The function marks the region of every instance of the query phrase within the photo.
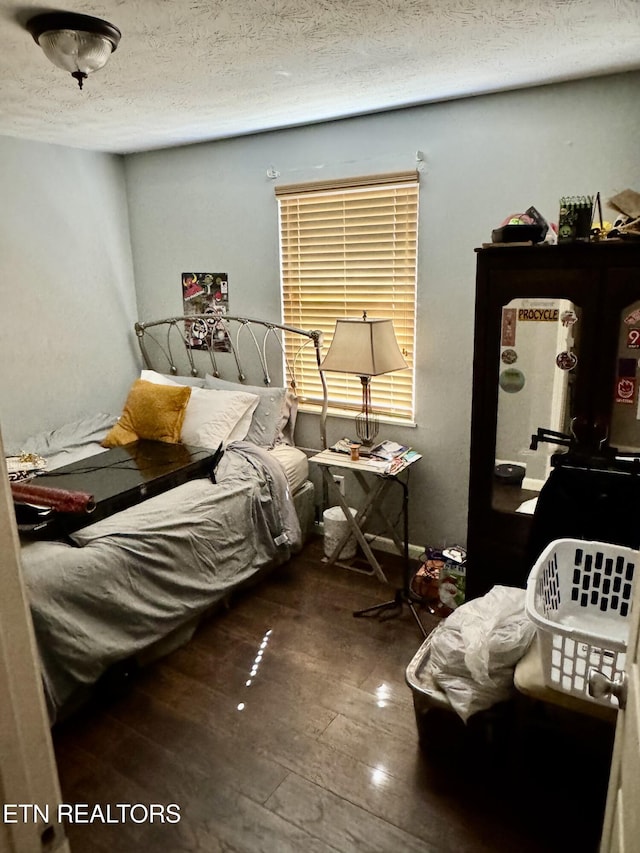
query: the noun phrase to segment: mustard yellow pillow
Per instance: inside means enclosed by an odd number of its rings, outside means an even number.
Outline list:
[[[141,439],[148,439],[172,443],[179,443],[186,409],[191,393],[191,388],[187,386],[177,386],[161,385],[138,379],[133,384],[130,390],[120,419],[112,428],[101,444],[106,447],[120,446]]]

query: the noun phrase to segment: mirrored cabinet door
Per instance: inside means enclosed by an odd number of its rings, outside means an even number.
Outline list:
[[[532,297],[517,297],[503,307],[499,353],[495,467],[492,501],[495,508],[518,509],[512,505],[522,498],[530,500],[542,487],[550,471],[552,455],[556,449],[553,444],[543,443],[535,450],[531,450],[531,437],[541,427],[560,434],[570,433],[574,409],[574,389],[580,369],[580,337],[582,308],[569,300]],[[523,494],[516,494],[512,486],[522,483]]]
[[[560,454],[567,452],[569,437],[589,452],[611,445],[640,451],[640,244],[600,243],[478,249],[477,253],[472,412],[469,481],[468,552],[467,588],[470,599],[486,592],[495,584],[525,586],[529,571],[527,547],[536,500]]]

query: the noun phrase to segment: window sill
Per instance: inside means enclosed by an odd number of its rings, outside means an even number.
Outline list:
[[[405,428],[417,428],[417,422],[387,415],[383,416],[378,414],[377,417],[379,423]],[[327,415],[328,418],[338,418],[348,420],[353,420],[356,413],[351,410],[342,410],[333,408],[329,408]],[[320,408],[315,405],[310,405],[300,404],[298,411],[301,413],[316,415],[320,415]]]

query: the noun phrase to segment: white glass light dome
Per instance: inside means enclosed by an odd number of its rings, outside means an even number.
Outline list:
[[[33,17],[27,24],[27,28],[50,61],[58,67],[71,73],[77,79],[80,89],[88,74],[103,67],[117,47],[122,34],[116,27],[100,19],[73,13],[47,13]]]

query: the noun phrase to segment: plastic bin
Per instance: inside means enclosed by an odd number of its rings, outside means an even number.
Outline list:
[[[431,640],[431,635],[425,639],[405,671],[405,679],[413,694],[414,709],[418,720],[421,715],[435,708],[443,710],[454,711],[446,695],[439,687],[432,678],[429,667]]]
[[[447,763],[457,760],[456,756],[468,755],[469,749],[479,746],[494,748],[502,735],[508,737],[510,721],[508,703],[502,703],[471,716],[466,724],[459,717],[445,694],[432,678],[430,667],[431,639],[430,635],[423,642],[405,670],[405,680],[412,692],[415,719],[420,747],[435,756],[445,759]]]
[[[535,624],[545,684],[549,687],[599,704],[617,707],[619,702],[614,696],[592,697],[588,690],[589,671],[596,668],[611,680],[620,677],[625,668],[629,621],[636,569],[640,557],[640,551],[601,542],[570,539],[559,539],[550,543],[539,557],[529,575],[525,605],[528,616]]]
[[[437,751],[439,746],[457,741],[459,729],[462,723],[455,713],[445,694],[433,680],[430,670],[431,635],[423,642],[405,670],[405,679],[412,692],[415,720],[420,746],[424,749]],[[453,727],[455,733],[453,738],[447,735]]]
[[[324,553],[327,558],[331,557],[332,553],[346,532],[349,524],[343,510],[340,506],[334,506],[323,511],[324,537]],[[352,532],[338,555],[338,559],[343,560],[351,559],[355,556],[357,548],[357,544],[355,536]],[[357,516],[357,510],[353,508],[349,508],[353,517]]]

